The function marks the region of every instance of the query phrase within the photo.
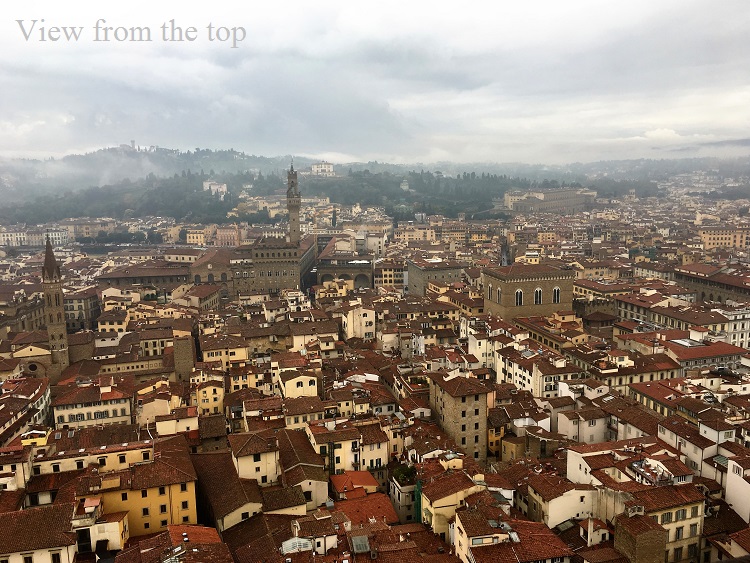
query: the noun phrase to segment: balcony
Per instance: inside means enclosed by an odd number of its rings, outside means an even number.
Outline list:
[[[668,471],[659,465],[655,466],[650,465],[647,460],[633,462],[630,467],[635,475],[637,482],[644,482],[650,485],[656,486],[660,486],[672,484],[673,479],[673,475]]]
[[[89,498],[80,498],[77,504],[75,512],[72,518],[72,524],[73,528],[89,527],[94,525],[102,513],[102,504],[101,497],[93,497]]]

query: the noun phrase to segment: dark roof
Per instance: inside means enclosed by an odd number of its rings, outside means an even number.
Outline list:
[[[117,554],[115,563],[161,563],[167,554],[172,555],[179,552],[173,548],[185,549],[178,558],[181,563],[232,563],[233,559],[227,546],[221,542],[216,529],[193,525],[170,525],[168,530],[156,535],[146,537],[133,546],[124,550]]]
[[[562,270],[552,266],[540,264],[531,264],[515,263],[511,265],[491,268],[485,268],[482,272],[503,279],[510,279],[520,277],[539,275],[553,275],[558,277],[575,278],[576,273],[572,270]]]
[[[325,536],[331,536],[338,535],[334,527],[333,520],[328,512],[323,510],[320,510],[315,513],[324,517],[316,517],[316,515],[312,515],[299,518],[296,521],[299,526],[299,532],[298,537],[309,538],[319,538]]]
[[[433,503],[441,499],[457,493],[457,492],[467,490],[475,486],[473,480],[463,471],[447,471],[437,476],[433,481],[424,485],[422,491],[424,495]]]
[[[195,481],[197,477],[196,472],[191,462],[186,438],[182,435],[178,435],[154,442],[154,458],[153,463],[139,463],[132,466],[133,476],[132,485],[133,489],[144,489],[173,484]]]
[[[26,493],[23,489],[19,489],[15,490],[4,490],[0,491],[0,513],[13,512],[22,509]]]
[[[297,486],[292,487],[268,488],[262,488],[261,493],[263,500],[263,512],[271,512],[287,508],[306,505],[306,500],[301,487]]]
[[[198,418],[199,433],[201,440],[215,438],[226,437],[227,433],[226,426],[226,420],[224,415],[220,413],[217,414],[202,416]]]
[[[191,458],[198,474],[198,486],[210,505],[215,518],[222,518],[228,514],[249,503],[262,504],[263,500],[256,480],[239,479],[229,451],[223,452],[209,452],[193,454]]]
[[[365,497],[354,499],[339,501],[334,504],[333,512],[343,512],[351,521],[353,526],[369,522],[370,518],[374,518],[379,521],[385,521],[386,524],[394,524],[399,522],[399,519],[388,496],[382,493],[372,493]]]
[[[470,547],[475,563],[523,563],[558,558],[571,557],[573,553],[545,524],[541,523],[517,520],[507,522],[518,535],[520,542],[511,541],[502,543]]]
[[[0,514],[0,553],[5,554],[50,549],[73,545],[76,543],[76,535],[72,531],[71,521],[74,513],[74,504],[65,503]]]
[[[322,468],[324,465],[323,457],[313,448],[307,436],[303,430],[292,430],[284,429],[279,431],[277,435],[280,455],[280,461],[284,470],[287,471],[299,465],[303,465]]]
[[[300,484],[305,481],[309,481],[328,482],[328,476],[322,466],[298,465],[289,470],[284,470],[284,481],[291,486]]]
[[[223,531],[222,538],[233,553],[265,537],[264,546],[271,549],[261,553],[257,559],[244,559],[248,561],[262,561],[265,556],[271,556],[277,552],[282,543],[293,536],[291,524],[298,516],[288,515],[259,513]]]
[[[234,456],[237,458],[262,453],[278,451],[278,444],[276,439],[263,436],[257,433],[240,433],[236,434],[231,434],[228,436],[230,447]]]
[[[705,501],[704,495],[692,483],[683,485],[672,485],[657,487],[650,487],[644,491],[633,492],[633,501],[628,501],[627,505],[643,505],[646,513],[668,509]]]
[[[664,528],[649,516],[643,515],[635,515],[629,518],[624,513],[616,517],[616,526],[615,530],[618,534],[620,529],[635,537],[646,532],[655,531],[659,532],[666,537],[668,533]]]
[[[484,384],[475,378],[469,377],[456,376],[450,379],[446,380],[443,373],[434,372],[429,374],[430,378],[442,389],[454,397],[466,396],[476,394],[486,394],[490,391]]]

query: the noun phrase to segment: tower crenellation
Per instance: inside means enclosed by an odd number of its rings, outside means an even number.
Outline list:
[[[300,233],[300,219],[301,197],[299,190],[297,171],[295,171],[292,164],[287,175],[287,205],[289,216],[289,239],[291,243],[299,244],[301,238]]]

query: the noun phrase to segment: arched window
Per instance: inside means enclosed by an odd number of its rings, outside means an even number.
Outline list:
[[[555,287],[554,289],[553,287],[553,303],[557,304],[560,303],[560,293],[561,291],[559,287]]]
[[[60,297],[59,293],[56,293],[55,296],[55,305],[58,306],[60,305]]]
[[[522,306],[523,304],[523,292],[521,289],[517,289],[515,293],[515,305],[518,306]]]
[[[497,291],[497,302],[500,303],[501,301],[501,288],[498,288]]]
[[[492,299],[492,288],[493,290],[492,284],[489,284],[488,286],[487,299],[490,300]]]
[[[542,303],[542,289],[540,288],[536,288],[534,292],[534,304],[537,305],[541,305]]]
[[[214,275],[212,274],[208,274],[208,281],[209,283],[213,283],[214,281]]]
[[[227,274],[224,272],[223,274],[222,272],[220,278],[222,282],[226,282],[227,280]]]
[[[200,284],[201,282],[201,276],[196,274],[194,277],[194,283],[196,284]]]

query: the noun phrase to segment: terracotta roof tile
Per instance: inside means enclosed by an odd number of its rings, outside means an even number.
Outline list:
[[[621,528],[629,533],[630,535],[635,537],[644,533],[651,531],[660,531],[667,535],[667,531],[649,516],[643,515],[637,515],[628,517],[624,514],[617,516],[615,530]]]
[[[547,526],[542,523],[513,520],[507,522],[518,535],[520,542],[513,541],[483,546],[476,546],[470,548],[475,563],[528,563],[555,558],[572,557],[573,553]]]
[[[259,513],[222,532],[222,540],[227,544],[239,561],[258,562],[277,553],[282,543],[293,536],[291,522],[299,516]],[[251,545],[265,550],[247,549]],[[252,553],[259,554],[255,559],[249,558]],[[244,558],[239,557],[239,551],[243,549]]]
[[[236,458],[271,452],[278,451],[279,447],[276,439],[267,437],[259,433],[239,433],[237,434],[230,434],[228,437],[232,453]]]
[[[670,485],[658,487],[650,487],[644,491],[633,492],[633,500],[625,503],[629,506],[636,505],[643,505],[646,512],[659,511],[675,507],[697,503],[706,501],[703,495],[693,483],[682,485]]]
[[[422,491],[425,496],[433,503],[438,500],[457,493],[457,492],[471,488],[476,485],[473,481],[464,471],[447,471],[433,479],[431,482],[424,485]]]
[[[289,470],[299,465],[305,465],[323,468],[324,464],[323,457],[314,450],[306,434],[302,429],[294,430],[282,429],[276,434],[278,441],[279,452],[281,465],[285,470]]]
[[[447,393],[454,397],[458,397],[479,394],[486,394],[490,391],[484,384],[475,378],[458,376],[446,380],[444,373],[430,373],[429,376],[432,381]]]
[[[207,452],[207,453],[192,454],[191,458],[198,474],[198,487],[210,505],[215,518],[221,518],[233,511],[249,503],[261,505],[263,501],[257,481],[240,479],[233,464],[230,452]]]
[[[380,522],[384,521],[388,524],[393,524],[398,523],[399,519],[392,505],[388,496],[382,493],[373,493],[363,498],[335,502],[333,511],[345,513],[354,526],[368,522],[370,518],[374,518]]]
[[[334,490],[340,493],[346,491],[350,491],[358,487],[378,487],[379,483],[372,475],[369,471],[345,471],[343,474],[330,475],[330,481]]]
[[[45,550],[73,545],[76,543],[76,534],[71,532],[72,528],[71,522],[74,512],[74,505],[69,503],[51,505],[14,512],[0,513],[0,553],[7,554],[39,550]]]
[[[305,506],[307,502],[300,486],[291,486],[289,487],[267,487],[261,488],[261,494],[263,501],[263,512],[271,512],[283,509],[301,506]]]

